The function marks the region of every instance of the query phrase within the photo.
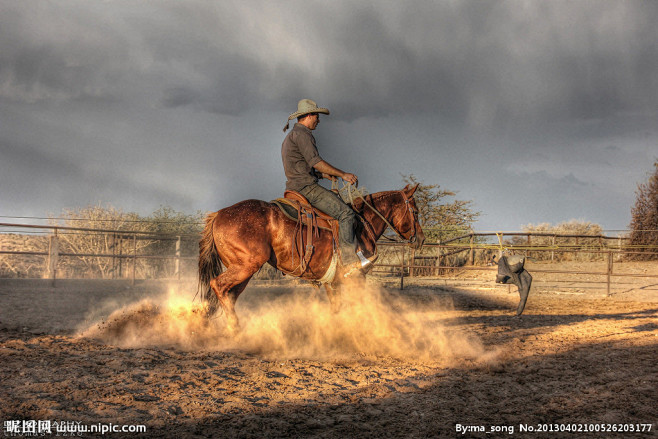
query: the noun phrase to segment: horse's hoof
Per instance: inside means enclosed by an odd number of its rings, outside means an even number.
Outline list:
[[[227,329],[230,335],[233,336],[237,335],[241,330],[239,322],[237,320],[233,321],[234,320],[230,319],[227,322]]]
[[[345,271],[343,275],[343,278],[354,278],[357,274],[361,274],[362,272],[363,267],[359,261],[353,263],[346,266],[345,267]]]
[[[204,314],[205,319],[208,320],[212,319],[213,317],[216,313],[218,308],[209,306],[207,307],[206,308]]]

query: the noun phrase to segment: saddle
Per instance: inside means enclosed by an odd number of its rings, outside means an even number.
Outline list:
[[[339,225],[337,220],[329,215],[313,207],[303,195],[295,191],[286,190],[284,193],[284,198],[279,198],[273,201],[282,211],[285,215],[297,222],[294,235],[293,252],[293,263],[294,265],[295,253],[299,256],[300,265],[289,274],[296,276],[300,276],[307,268],[314,251],[313,238],[319,236],[319,229],[324,229],[331,232],[334,256],[339,251],[338,248]]]

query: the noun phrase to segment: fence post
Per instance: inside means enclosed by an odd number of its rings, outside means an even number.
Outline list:
[[[414,273],[415,257],[415,249],[413,249],[412,248],[410,257],[411,259],[409,269],[409,276],[410,278],[413,277]]]
[[[118,263],[119,267],[118,272],[119,270],[118,277],[119,279],[123,279],[123,250],[122,252],[123,246],[123,235],[119,235],[119,258]]]
[[[54,234],[49,236],[49,247],[47,265],[47,270],[46,277],[52,280],[52,287],[56,287],[56,281],[58,258],[59,254],[58,247],[58,231],[56,227],[54,230]]]
[[[111,235],[111,241],[110,245],[112,250],[112,261],[111,259],[112,267],[112,279],[116,279],[116,268],[117,262],[116,253],[117,249],[116,246],[117,240],[117,236],[116,232]]]
[[[527,248],[528,248],[525,252],[525,256],[528,257],[530,257],[530,249],[532,245],[531,242],[531,235],[532,234],[528,233],[527,238]]]
[[[180,281],[181,277],[180,267],[181,249],[181,235],[177,236],[177,237],[175,253],[175,274],[178,280]]]
[[[475,265],[474,263],[475,259],[474,248],[474,236],[472,233],[470,236],[469,246],[470,244],[469,259],[469,263],[471,266]]]
[[[610,297],[611,295],[611,276],[613,272],[613,262],[612,251],[608,251],[607,254],[607,296]]]
[[[404,288],[404,248],[403,248],[400,253],[401,257],[400,276],[400,290],[403,290]]]
[[[133,234],[133,267],[132,274],[131,285],[135,286],[136,270],[136,246],[137,248],[136,241],[136,234]]]

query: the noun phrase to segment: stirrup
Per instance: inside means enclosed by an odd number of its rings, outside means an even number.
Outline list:
[[[372,256],[368,258],[364,256],[362,251],[360,250],[356,253],[359,258],[361,262],[362,268],[366,268],[373,264],[378,258],[380,254],[376,253]]]

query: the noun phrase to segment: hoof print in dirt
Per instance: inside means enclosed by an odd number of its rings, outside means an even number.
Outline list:
[[[498,267],[498,272],[496,278],[496,283],[507,284],[513,284],[517,286],[520,297],[520,301],[515,315],[520,316],[524,309],[528,296],[532,281],[532,277],[524,267],[525,258],[522,256],[502,256],[497,263]]]

